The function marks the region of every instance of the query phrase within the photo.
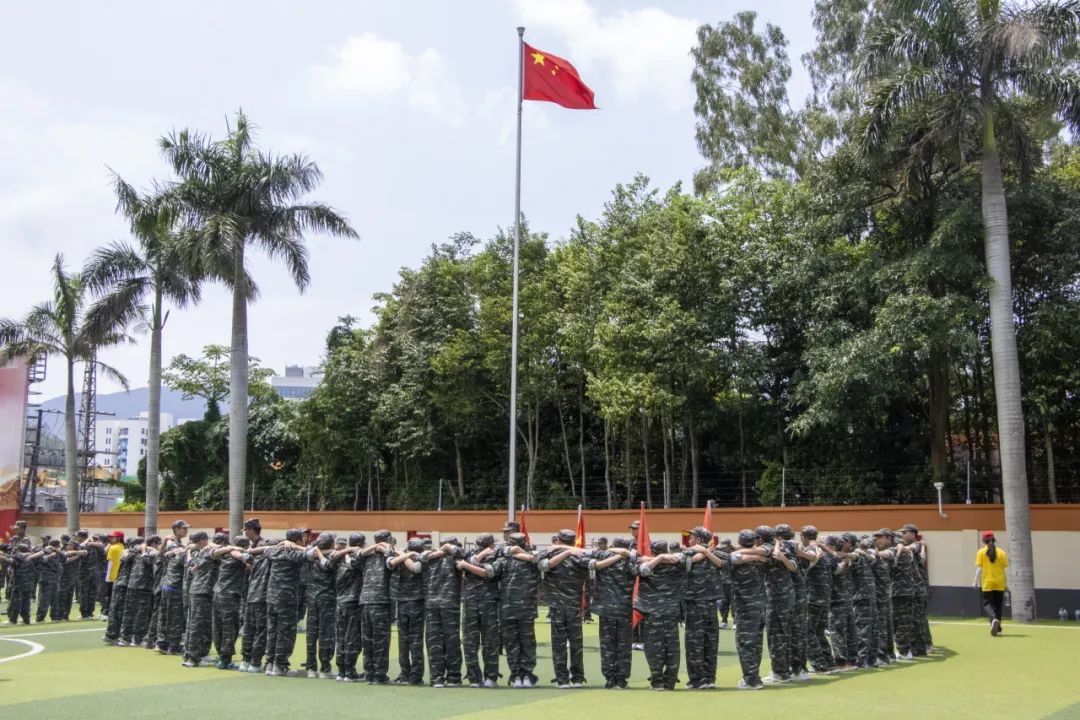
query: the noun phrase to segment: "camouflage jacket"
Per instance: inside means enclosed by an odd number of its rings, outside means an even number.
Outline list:
[[[500,618],[525,620],[537,618],[537,594],[540,582],[540,572],[535,561],[520,560],[505,554],[493,562],[485,565],[488,576],[499,580],[500,602]]]
[[[680,614],[686,582],[691,568],[690,556],[683,554],[678,564],[659,564],[651,568],[646,565],[647,559],[640,559],[635,571],[640,579],[637,599],[633,607],[643,614],[657,616],[676,616]]]
[[[581,608],[584,589],[588,574],[588,559],[571,556],[564,558],[556,567],[550,567],[549,561],[564,550],[565,546],[555,545],[548,549],[537,565],[542,575],[541,595],[548,605],[555,608],[572,610]]]
[[[637,562],[636,554],[632,553],[630,557],[620,560],[610,567],[599,569],[595,567],[597,562],[609,558],[614,554],[610,551],[602,551],[589,560],[590,571],[595,572],[596,580],[596,588],[592,598],[591,611],[601,617],[613,617],[623,619],[629,617],[632,610],[632,596],[636,575],[633,570]]]

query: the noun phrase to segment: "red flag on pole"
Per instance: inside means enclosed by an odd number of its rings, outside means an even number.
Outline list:
[[[579,504],[578,507],[577,521],[575,541],[575,547],[582,548],[586,548],[585,539],[585,529],[583,515],[583,506]]]
[[[638,533],[637,540],[637,553],[639,557],[644,557],[651,556],[651,551],[649,535],[646,523],[645,510],[645,503],[641,501]],[[636,628],[639,623],[643,619],[643,615],[634,608],[632,618],[632,627]],[[635,579],[633,594],[633,603],[636,605],[639,590],[640,578]]]
[[[531,539],[528,532],[526,522],[526,510],[524,505],[522,505],[521,512],[521,519],[520,526],[521,532],[525,537],[526,543],[531,546]]]
[[[712,520],[712,501],[708,499],[705,510],[702,525],[710,533],[709,548],[713,547],[716,543],[715,536],[713,535]]]
[[[573,65],[563,59],[535,48],[526,43],[522,43],[524,55],[523,84],[522,100],[550,101],[569,109],[596,109],[594,102],[594,93],[582,80]]]

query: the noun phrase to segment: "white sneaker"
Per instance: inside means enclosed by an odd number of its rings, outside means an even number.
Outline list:
[[[522,678],[514,678],[512,684],[513,688],[519,689],[523,687],[523,682]]]
[[[265,669],[260,665],[250,663],[247,672],[250,673],[262,673]]]
[[[521,687],[524,689],[529,689],[534,687],[532,680],[528,677],[526,677],[521,679]]]
[[[758,690],[763,689],[764,686],[762,684],[752,685],[748,684],[745,679],[740,679],[740,680],[736,687],[741,690]]]
[[[267,663],[265,670],[265,674],[268,676],[275,676],[276,672],[276,666],[272,663]]]
[[[802,682],[810,681],[810,676],[806,670],[800,670],[797,676],[797,679]]]
[[[762,678],[762,682],[768,685],[781,684],[787,681],[774,674],[770,673],[770,674]]]
[[[277,670],[276,673],[277,676],[294,678],[299,676],[299,671],[294,669],[290,669],[285,671],[281,671]]]
[[[251,664],[247,661],[242,661],[239,666],[238,669],[239,672],[248,672]]]
[[[488,678],[483,681],[483,688],[496,688],[496,681],[492,679]]]
[[[632,645],[632,649],[638,651],[643,651],[644,649],[644,644],[642,643],[633,643]]]
[[[335,674],[328,672],[318,672],[318,679],[332,680],[336,679],[335,678]]]
[[[315,670],[308,669],[306,675],[307,679],[318,679],[319,673]]]
[[[476,689],[478,689],[482,687],[481,683],[478,683],[474,682],[469,684],[469,688]]]
[[[571,689],[572,685],[569,683],[559,683],[557,686],[558,689]]]
[[[728,627],[728,623],[726,622],[721,622],[719,625],[719,629],[727,629]]]
[[[575,682],[571,684],[574,689],[580,689],[584,687],[584,683],[580,682]]]

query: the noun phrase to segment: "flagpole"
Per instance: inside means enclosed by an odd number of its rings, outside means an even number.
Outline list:
[[[516,441],[517,379],[519,264],[521,201],[522,113],[523,96],[524,52],[523,35],[526,28],[518,26],[517,31],[519,38],[519,69],[518,76],[515,204],[513,260],[512,329],[511,350],[510,399],[509,422],[509,465],[508,488],[508,521],[514,521],[516,481]]]

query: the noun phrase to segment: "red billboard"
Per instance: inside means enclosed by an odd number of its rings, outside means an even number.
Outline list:
[[[17,360],[0,369],[0,536],[6,535],[16,516],[19,506],[20,488],[23,466],[28,389],[27,367],[23,361]]]

